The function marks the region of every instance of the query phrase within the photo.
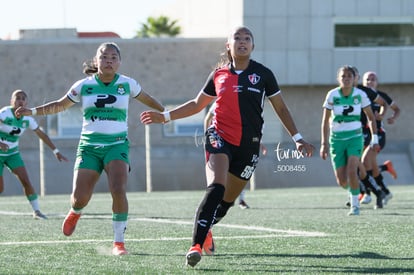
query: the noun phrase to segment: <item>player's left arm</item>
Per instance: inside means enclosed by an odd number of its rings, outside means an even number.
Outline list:
[[[382,96],[383,95],[378,94],[378,95],[374,101],[376,103],[380,105],[380,109],[379,113],[375,113],[374,115],[377,121],[383,120],[384,117],[388,109],[388,105],[386,101]]]
[[[300,151],[305,150],[307,156],[313,156],[314,147],[313,145],[305,141],[299,133],[296,126],[288,107],[285,103],[281,94],[281,93],[276,94],[276,95],[269,97],[270,102],[274,110],[277,114],[282,124],[286,130],[293,138],[296,144],[297,149]],[[296,137],[299,136],[299,138]]]
[[[400,115],[401,110],[400,109],[398,105],[394,102],[390,105],[390,107],[393,111],[393,113],[391,117],[387,118],[387,120],[389,124],[393,124],[395,121]]]
[[[399,107],[395,102],[387,93],[380,91],[378,91],[378,92],[391,109],[392,109],[393,113],[391,117],[387,118],[387,120],[389,124],[393,124],[395,121],[399,116],[401,111]]]
[[[161,112],[165,110],[165,107],[156,99],[147,93],[142,90],[141,91],[135,98],[136,99],[144,104],[149,107],[156,110],[161,111]]]
[[[372,111],[372,109],[370,105],[367,106],[363,108],[363,110],[365,113],[368,121],[368,125],[370,129],[371,133],[371,137],[372,137],[370,145],[376,152],[379,152],[380,148],[380,147],[378,143],[378,137],[377,130],[378,130],[376,126],[375,117]]]

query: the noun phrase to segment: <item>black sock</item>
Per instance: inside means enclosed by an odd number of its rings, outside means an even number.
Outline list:
[[[227,213],[230,207],[234,206],[234,202],[228,203],[230,202],[221,201],[217,209],[213,223],[213,224],[217,224]]]
[[[378,189],[378,186],[374,186],[371,181],[369,181],[370,176],[371,178],[372,176],[372,170],[368,170],[370,171],[366,171],[367,174],[366,178],[369,182],[367,187],[368,192],[366,193],[369,195],[370,195],[370,191],[374,191],[374,190]],[[375,195],[375,192],[374,193]]]
[[[381,174],[378,175],[378,176],[374,178],[376,182],[381,188],[384,192],[385,194],[389,194],[390,192],[389,190],[383,181],[383,178]]]
[[[193,245],[198,244],[203,245],[205,238],[212,223],[216,212],[217,207],[223,198],[225,189],[223,185],[216,183],[214,183],[208,186],[205,194],[203,199],[200,203],[198,208],[197,208],[194,226],[193,233]]]
[[[360,188],[362,194],[367,193],[365,194],[370,195],[370,190],[374,189],[373,188],[369,180],[369,176],[367,173],[366,176],[364,179],[360,179],[361,181],[361,186],[363,186],[363,188]]]
[[[367,179],[369,183],[366,184],[370,186],[370,188],[377,197],[382,197],[382,188],[372,176],[372,170],[368,171],[367,170],[367,174],[366,181]]]
[[[380,171],[380,172],[387,171],[388,170],[386,165],[380,165],[378,166]]]

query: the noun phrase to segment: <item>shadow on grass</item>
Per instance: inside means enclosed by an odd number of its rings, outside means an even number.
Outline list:
[[[266,210],[278,210],[282,211],[291,210],[311,210],[309,211],[316,210],[329,210],[346,209],[345,205],[344,203],[344,207],[314,207],[310,206],[296,207],[283,207],[285,206],[278,207],[252,207],[247,210],[247,211],[251,212],[249,211],[261,210],[259,211]]]
[[[349,208],[345,206],[345,203],[343,207],[338,206],[330,207],[311,206],[291,207],[287,207],[283,206],[279,207],[252,207],[248,209],[249,213],[250,211],[254,211],[261,210],[259,211],[268,210],[278,210],[282,211],[291,210],[300,210],[304,211],[323,210],[336,210],[349,209]],[[394,211],[403,210],[414,210],[414,206],[410,207],[411,206],[403,207],[393,207],[392,212],[384,212],[387,211],[391,211],[385,208],[387,208],[385,205],[384,209],[376,209],[375,211],[381,214],[382,215],[393,215],[398,216],[396,215],[405,216],[413,216],[414,214],[414,213],[398,213]],[[369,211],[374,209],[365,207],[361,207],[361,211]]]
[[[255,253],[245,254],[233,254],[229,253],[217,255],[214,255],[214,257],[243,257],[292,257],[305,258],[328,259],[346,258],[367,259],[371,259],[394,260],[405,260],[410,261],[414,260],[414,257],[404,257],[406,258],[391,257],[372,252],[360,252],[353,254],[341,254],[333,255],[311,254],[265,254],[267,253],[259,254]]]
[[[256,254],[231,254],[227,253],[222,255],[215,255],[214,258],[243,258],[244,260],[239,261],[238,271],[242,271],[243,263],[248,256],[254,259],[266,258],[266,262],[262,264],[253,261],[247,264],[245,271],[251,271],[267,273],[272,272],[280,273],[293,272],[298,272],[298,271],[311,273],[315,272],[320,273],[343,273],[347,274],[352,273],[359,274],[392,274],[403,273],[410,274],[414,273],[414,268],[400,267],[364,267],[364,259],[368,260],[413,261],[414,257],[391,257],[372,252],[360,252],[353,254],[339,254],[333,255],[311,254]],[[298,260],[305,258],[319,260],[352,259],[357,261],[357,263],[361,263],[361,266],[347,266],[341,262],[340,266],[333,263],[330,265],[324,265],[320,264],[314,265],[305,264],[301,265],[277,263],[275,259],[275,264],[271,264],[268,260],[270,258],[298,258]],[[382,266],[384,265],[384,262],[380,262]],[[252,265],[257,267],[252,269]],[[264,265],[263,269],[259,268]],[[271,269],[273,265],[275,269]]]
[[[394,274],[403,273],[410,274],[414,273],[414,267],[396,267],[392,264],[394,267],[380,267],[362,266],[364,263],[363,259],[370,260],[380,260],[413,261],[414,257],[408,257],[404,258],[398,257],[390,257],[372,252],[359,252],[354,254],[339,254],[333,255],[311,254],[268,254],[264,253],[236,254],[229,253],[216,255],[213,257],[217,262],[217,266],[213,268],[204,266],[202,260],[194,269],[194,270],[214,274],[218,272],[229,272],[229,268],[218,268],[221,264],[232,259],[237,261],[237,266],[231,265],[231,269],[237,274],[250,273],[258,274],[267,273],[277,273],[282,274],[286,273],[333,274]],[[304,258],[317,261],[324,260],[349,259],[356,260],[349,263],[339,263],[331,262],[327,265],[321,264],[307,264],[302,262]],[[129,255],[144,257],[160,257],[165,259],[167,257],[183,257],[185,255],[179,254],[168,254],[162,253],[158,254],[146,253],[130,253]],[[293,258],[304,264],[295,264],[295,260],[288,264],[285,263],[288,258]],[[360,263],[360,266],[349,266],[354,263]],[[247,258],[252,258],[252,261],[246,261]],[[259,263],[261,258],[263,258],[263,263]],[[190,270],[193,270],[191,267],[186,267]],[[280,262],[281,258],[284,263]],[[384,266],[384,262],[380,263]]]

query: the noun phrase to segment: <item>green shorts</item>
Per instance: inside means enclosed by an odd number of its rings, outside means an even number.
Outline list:
[[[330,138],[330,152],[332,164],[335,170],[339,168],[347,165],[347,161],[348,157],[352,156],[356,156],[360,159],[362,155],[363,151],[363,135],[357,136],[349,139],[341,140]]]
[[[89,169],[97,171],[99,173],[101,173],[106,165],[111,161],[116,160],[121,160],[129,164],[129,142],[127,139],[124,143],[106,146],[80,145],[79,146],[77,152],[74,170],[83,169]]]
[[[16,153],[11,155],[5,156],[0,156],[0,176],[3,176],[3,172],[4,166],[8,167],[11,171],[19,167],[24,167],[24,163],[19,152]]]

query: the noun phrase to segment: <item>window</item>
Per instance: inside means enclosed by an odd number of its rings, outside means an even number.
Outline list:
[[[389,47],[414,46],[414,27],[412,18],[397,18],[385,20],[384,18],[347,18],[345,19],[337,18],[335,24],[335,47]]]
[[[168,123],[164,124],[163,131],[165,136],[196,136],[203,135],[204,131],[204,119],[207,110],[205,110],[200,112],[189,117],[171,121]],[[167,105],[165,109],[169,110],[177,106],[174,105]]]
[[[83,116],[82,111],[80,106],[75,105],[75,106],[55,115],[51,115],[47,116],[47,129],[48,135],[52,137],[63,138],[79,138],[82,126],[82,122]]]

